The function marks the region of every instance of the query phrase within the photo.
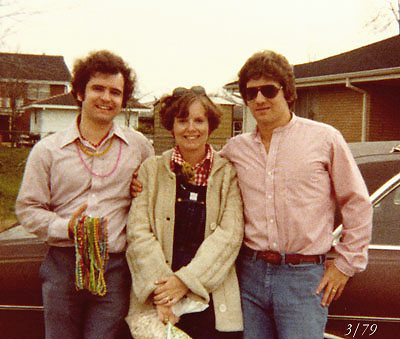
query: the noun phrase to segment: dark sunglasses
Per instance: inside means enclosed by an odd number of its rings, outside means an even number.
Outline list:
[[[247,101],[249,101],[254,100],[257,96],[259,91],[261,91],[262,95],[266,98],[272,99],[273,98],[277,95],[282,86],[276,87],[278,86],[272,85],[265,85],[261,86],[255,87],[250,87],[246,89],[246,97]]]
[[[206,95],[206,93],[205,89],[201,86],[194,86],[189,89],[188,89],[184,87],[179,87],[174,89],[172,95],[175,97],[179,97],[191,92],[197,95]]]

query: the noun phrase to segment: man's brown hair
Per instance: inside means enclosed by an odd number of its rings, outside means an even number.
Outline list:
[[[136,76],[134,72],[124,61],[121,57],[106,50],[102,50],[100,51],[92,52],[85,58],[79,59],[74,63],[73,72],[73,76],[71,81],[72,89],[72,93],[80,108],[82,104],[78,99],[78,93],[84,98],[86,86],[90,79],[97,73],[109,74],[113,75],[121,73],[124,79],[124,83],[122,107],[125,107],[127,102],[133,93]]]
[[[248,80],[254,79],[257,80],[263,77],[264,78],[276,81],[282,86],[285,98],[290,109],[292,108],[297,97],[296,93],[294,72],[292,67],[284,56],[273,51],[265,50],[256,53],[249,58],[239,72],[239,89],[242,97],[247,105],[246,93]]]

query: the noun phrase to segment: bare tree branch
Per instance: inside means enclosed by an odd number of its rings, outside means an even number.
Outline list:
[[[20,24],[28,17],[40,14],[44,12],[44,10],[39,10],[29,6],[26,1],[20,0],[0,0],[0,45],[4,45],[4,40],[18,29]]]
[[[376,14],[372,15],[370,19],[366,22],[365,27],[370,28],[374,32],[380,33],[388,29],[394,23],[396,23],[398,30],[398,34],[400,34],[400,0],[385,0],[385,1],[376,13]]]

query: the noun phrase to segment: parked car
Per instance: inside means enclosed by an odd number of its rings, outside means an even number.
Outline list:
[[[400,187],[400,152],[390,152],[399,142],[351,144],[350,146],[370,192],[374,208],[374,222],[372,242],[369,248],[369,264],[366,270],[350,279],[340,299],[330,306],[325,338],[357,338],[368,337],[389,339],[398,336],[400,328]],[[24,231],[21,225],[0,234],[0,337],[8,338],[44,338],[43,312],[40,281],[38,275],[40,265],[47,251],[46,244]],[[339,225],[335,232],[339,242],[341,229]],[[333,258],[335,254],[333,250],[328,257]]]
[[[326,338],[357,338],[368,337],[385,339],[398,337],[400,330],[400,178],[400,152],[396,151],[396,147],[400,142],[396,144],[388,143],[367,143],[363,149],[361,145],[350,145],[356,160],[370,192],[374,192],[371,197],[374,208],[372,240],[368,250],[369,260],[367,268],[364,272],[357,274],[349,280],[340,299],[331,304],[326,329]],[[334,231],[340,239],[341,225]],[[329,256],[334,257],[334,250]],[[380,148],[386,145],[386,149]]]
[[[21,225],[0,233],[0,337],[10,339],[21,339],[25,338],[40,339],[44,338],[44,328],[43,311],[41,291],[41,284],[38,274],[40,266],[47,252],[47,245],[25,231]]]

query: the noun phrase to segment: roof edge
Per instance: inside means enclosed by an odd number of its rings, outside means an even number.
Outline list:
[[[322,85],[339,84],[346,83],[346,79],[351,79],[352,82],[362,82],[383,80],[394,79],[400,79],[400,67],[394,67],[392,68],[378,69],[372,70],[353,72],[347,73],[333,74],[313,77],[297,78],[295,79],[296,87],[317,86]]]
[[[71,110],[79,110],[79,109],[78,105],[56,105],[46,104],[34,103],[24,107],[24,110],[32,109],[37,108],[45,110],[50,109]],[[120,112],[135,112],[133,111],[144,112],[151,111],[151,109],[149,108],[124,108],[120,110],[122,111]]]

